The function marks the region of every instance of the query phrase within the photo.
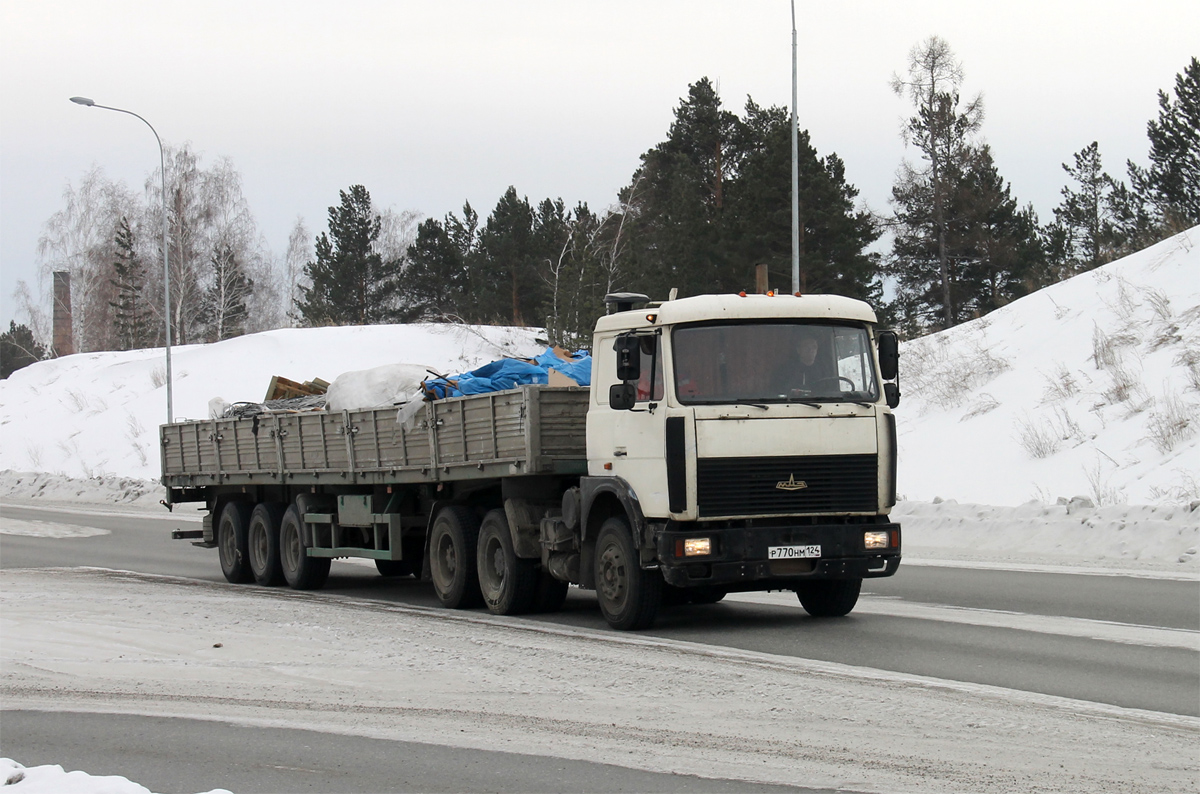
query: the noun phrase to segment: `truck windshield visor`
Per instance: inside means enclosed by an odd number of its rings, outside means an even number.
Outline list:
[[[864,326],[793,321],[788,322],[720,324],[680,326],[672,335],[675,393],[682,404],[877,402],[879,392],[869,335]]]

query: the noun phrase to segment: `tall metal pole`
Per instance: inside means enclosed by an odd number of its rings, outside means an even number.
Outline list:
[[[167,400],[167,423],[173,422],[173,404],[171,352],[171,319],[170,286],[168,259],[168,230],[167,199],[165,177],[165,154],[161,140],[157,132],[147,120],[132,111],[97,104],[91,99],[84,97],[71,97],[70,101],[83,106],[101,108],[134,116],[147,125],[155,136],[160,152],[163,268],[164,288],[165,357]]]
[[[798,158],[798,134],[797,111],[798,80],[797,75],[797,35],[795,17],[795,0],[791,0],[792,28],[792,91],[791,124],[791,199],[792,221],[792,293],[796,294],[800,292],[799,240]]]

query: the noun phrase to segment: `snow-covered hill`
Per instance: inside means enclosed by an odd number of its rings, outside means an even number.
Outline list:
[[[992,505],[1010,505],[1084,495],[1097,504],[1187,504],[1200,497],[1200,273],[1200,226],[1140,252],[1037,292],[975,321],[902,345],[899,490],[907,499],[930,500],[939,497]]]
[[[157,479],[160,473],[157,427],[166,419],[165,367],[162,348],[133,351],[80,354],[30,365],[0,383],[0,470],[59,473],[78,478],[112,476]],[[444,373],[465,371],[504,355],[531,355],[541,351],[534,329],[431,324],[278,330],[245,336],[213,344],[172,348],[173,398],[176,418],[208,418],[210,400],[219,397],[229,402],[263,400],[272,375],[303,382],[317,378],[332,381],[342,373],[402,362],[423,365]]]

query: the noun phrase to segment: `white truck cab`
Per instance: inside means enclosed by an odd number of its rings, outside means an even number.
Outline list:
[[[744,294],[696,296],[633,308],[638,296],[626,296],[620,311],[601,318],[595,328],[591,398],[587,418],[588,476],[580,480],[585,539],[598,536],[603,521],[622,513],[639,548],[638,564],[648,577],[661,575],[667,586],[721,593],[736,590],[795,589],[809,612],[822,615],[844,614],[854,607],[862,578],[894,574],[900,561],[900,527],[886,518],[895,501],[896,433],[892,409],[898,401],[896,362],[895,335],[876,332],[876,314],[863,302],[835,295],[758,295]],[[590,565],[584,553],[583,570],[595,569],[603,608],[603,564]]]

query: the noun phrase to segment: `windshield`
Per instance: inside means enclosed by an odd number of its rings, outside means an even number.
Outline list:
[[[724,403],[819,402],[842,401],[875,402],[879,396],[866,327],[802,322],[784,322],[681,326],[672,335],[676,393],[683,404]]]

